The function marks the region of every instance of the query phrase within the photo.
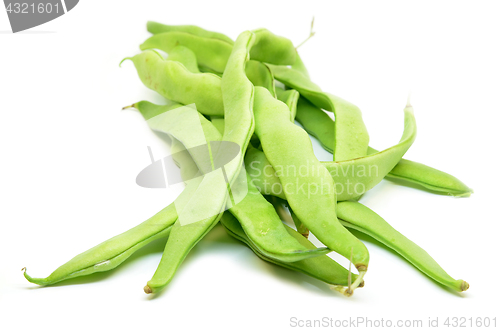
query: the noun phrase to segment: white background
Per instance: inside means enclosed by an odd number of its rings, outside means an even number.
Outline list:
[[[498,166],[500,67],[499,2],[353,1],[247,2],[225,1],[84,1],[56,20],[22,33],[11,34],[6,12],[0,9],[0,141],[1,145],[0,280],[1,330],[50,327],[55,330],[124,329],[213,329],[290,329],[290,319],[344,319],[364,317],[374,320],[424,320],[438,317],[441,326],[446,317],[496,317],[499,326],[497,274],[499,270]],[[138,224],[171,202],[179,192],[141,188],[135,184],[136,174],[150,163],[146,147],[151,145],[157,158],[165,154],[169,147],[152,133],[137,111],[121,111],[121,107],[143,99],[162,103],[160,96],[142,86],[130,61],[118,67],[121,58],[138,53],[138,47],[149,35],[145,28],[147,19],[172,24],[194,24],[235,37],[243,30],[265,27],[292,40],[295,46],[308,36],[311,17],[315,16],[315,37],[299,49],[313,80],[324,89],[357,104],[362,110],[373,148],[383,149],[397,143],[403,130],[403,109],[410,90],[420,133],[406,157],[454,174],[476,191],[469,199],[437,195],[384,181],[360,200],[425,249],[454,277],[467,280],[472,287],[464,294],[452,293],[430,280],[403,259],[372,242],[365,243],[372,254],[365,287],[350,298],[342,297],[317,280],[260,261],[248,248],[230,238],[219,225],[193,249],[164,293],[152,299],[141,291],[158,264],[165,241],[153,243],[114,271],[65,282],[58,286],[39,288],[23,279],[21,268],[26,266],[33,277],[44,277],[75,255]],[[331,156],[313,142],[319,159],[328,160]]]

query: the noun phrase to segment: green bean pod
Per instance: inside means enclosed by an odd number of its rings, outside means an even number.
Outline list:
[[[223,72],[226,66],[227,62],[232,50],[232,45],[219,39],[201,37],[188,33],[176,31],[155,34],[140,45],[140,50],[154,49],[158,49],[168,53],[174,48],[179,45],[185,46],[193,51],[196,55],[199,65],[205,66],[217,72]]]
[[[333,136],[333,150],[334,161],[340,161],[352,159],[366,155],[368,145],[369,137],[368,133],[362,118],[361,112],[358,107],[334,95],[324,92],[304,75],[300,72],[284,66],[269,65],[275,78],[287,86],[293,88],[319,108],[322,108],[335,114],[335,133]]]
[[[252,60],[247,62],[245,70],[247,77],[251,83],[255,86],[260,86],[265,88],[276,98],[276,90],[275,86],[274,79],[270,70],[264,63]]]
[[[291,41],[286,38],[276,35],[264,28],[260,28],[252,31],[256,37],[254,44],[250,52],[251,59],[258,61],[270,63],[278,65],[299,65],[297,59],[296,51]],[[149,21],[147,25],[148,31],[156,35],[167,32],[180,32],[190,34],[198,37],[223,41],[231,45],[234,44],[233,40],[227,36],[221,33],[206,30],[196,26],[190,25],[166,25],[155,22]],[[197,58],[201,55],[196,52]],[[213,67],[213,65],[208,65],[208,67]],[[224,59],[227,61],[228,56]],[[211,58],[215,61],[218,60]]]
[[[404,111],[405,116],[404,121],[404,131],[399,143],[380,152],[351,160],[335,162],[322,162],[336,183],[337,189],[337,197],[338,201],[344,201],[358,198],[379,183],[398,163],[406,152],[411,146],[415,140],[417,131],[415,119],[412,106],[408,104]]]
[[[131,229],[119,235],[107,240],[92,248],[76,256],[69,261],[58,268],[46,278],[34,278],[28,275],[25,268],[23,268],[25,277],[29,282],[44,286],[49,285],[65,280],[77,277],[110,270],[118,266],[135,252],[156,239],[167,237],[170,233],[172,226],[177,218],[177,214],[174,205],[171,204],[146,221]]]
[[[224,101],[225,131],[222,140],[237,143],[240,147],[241,153],[224,167],[228,184],[232,184],[234,180],[240,171],[244,153],[254,129],[254,122],[252,113],[253,99],[253,86],[245,75],[245,68],[249,52],[255,40],[254,34],[250,32],[243,32],[236,41],[229,59],[221,81],[222,96]],[[173,277],[178,267],[192,248],[220,219],[228,197],[226,185],[221,185],[220,181],[214,181],[217,177],[210,175],[214,173],[204,174],[200,187],[192,199],[199,205],[189,208],[200,208],[200,210],[219,210],[219,214],[194,223],[181,226],[178,220],[173,227],[160,263],[155,273],[144,289],[146,293],[157,292],[168,284]],[[208,201],[204,198],[212,194],[212,198]]]
[[[352,200],[356,199],[379,183],[394,167],[398,163],[414,141],[416,136],[416,125],[412,107],[408,105],[405,109],[405,125],[403,135],[399,143],[381,152],[350,160],[336,162],[328,161],[320,162],[328,171],[335,183],[337,196],[338,201]],[[250,149],[247,153],[245,162],[249,173],[252,178],[253,182],[263,194],[269,194],[283,198],[283,192],[284,188],[276,178],[277,176],[272,174],[272,167],[264,153],[254,149]],[[277,172],[283,172],[285,165],[281,165]]]
[[[385,178],[394,179],[419,185],[427,189],[437,193],[446,194],[459,197],[468,197],[474,191],[457,178],[449,174],[426,165],[405,159],[401,159],[395,167],[387,174]],[[324,149],[332,153],[334,148],[332,143],[335,129],[334,121],[326,113],[303,98],[300,98],[298,103],[296,119],[304,128],[311,135],[318,139]],[[368,146],[368,156],[380,152]]]
[[[392,249],[406,259],[426,275],[438,282],[450,288],[460,292],[469,289],[469,284],[462,280],[457,280],[448,275],[441,267],[427,252],[396,230],[377,214],[365,206],[357,202],[340,202],[337,206],[337,216],[344,226],[357,230],[366,234]]]
[[[167,60],[172,61],[176,61],[182,63],[186,68],[188,70],[193,73],[201,73],[198,67],[198,63],[195,55],[193,51],[188,48],[184,46],[178,45],[171,49],[171,50],[168,54]]]
[[[184,65],[177,61],[171,61],[163,59],[159,54],[153,51],[145,51],[130,58],[125,58],[132,60],[139,76],[144,85],[170,100],[184,104],[196,104],[198,110],[205,115],[224,115],[224,109],[220,85],[220,78],[215,75],[207,73],[191,73]]]
[[[300,97],[297,106],[296,119],[309,134],[317,139],[325,150],[333,154],[335,131],[335,123],[328,114],[319,108],[303,97]]]
[[[284,262],[293,262],[311,258],[316,256],[320,256],[332,251],[326,247],[316,248],[305,247],[286,232],[283,224],[280,220],[273,207],[262,195],[252,183],[250,178],[247,178],[248,188],[247,196],[240,202],[229,209],[229,212],[236,217],[255,246],[259,247],[260,251],[268,257]]]
[[[252,31],[256,37],[255,43],[250,52],[251,59],[276,65],[293,65],[296,61],[297,53],[292,43],[289,39],[276,35],[264,28],[260,28]]]
[[[233,40],[224,34],[216,32],[206,30],[200,27],[192,25],[167,25],[159,23],[152,21],[147,21],[147,29],[150,33],[155,34],[177,31],[182,32],[189,33],[196,36],[207,38],[219,39],[232,45],[234,42]]]
[[[339,223],[336,217],[335,210],[336,200],[333,180],[327,170],[314,156],[311,143],[306,132],[291,122],[288,107],[280,101],[273,98],[267,90],[261,87],[255,87],[255,100],[254,111],[256,123],[256,132],[262,144],[263,149],[273,167],[291,165],[295,169],[295,174],[284,171],[278,174],[280,181],[285,189],[285,195],[290,205],[297,216],[317,238],[329,248],[349,259],[352,254],[352,261],[354,265],[360,272],[359,282],[368,268],[369,255],[365,246]],[[298,174],[296,171],[303,168],[308,170],[306,175]],[[312,187],[316,188],[314,193]],[[358,283],[352,287],[357,287]],[[352,291],[351,287],[348,291]]]
[[[402,180],[408,182],[419,185],[429,190],[450,195],[457,197],[469,197],[474,191],[457,178],[447,173],[420,163],[404,159],[403,159],[387,174],[386,178]],[[376,150],[369,148],[369,153],[376,153]]]
[[[231,50],[233,44],[232,40],[228,37],[215,32],[211,32],[194,26],[163,26],[156,23],[151,23],[151,28],[150,32],[154,31],[154,35],[147,40],[140,46],[142,50],[155,48],[167,52],[177,45],[181,45],[189,47],[196,55],[200,66],[220,73],[224,72]],[[251,59],[262,62],[271,63],[277,65],[293,65],[296,61],[296,51],[292,43],[289,39],[276,35],[264,28],[260,28],[252,31],[255,36],[253,47],[249,51]]]

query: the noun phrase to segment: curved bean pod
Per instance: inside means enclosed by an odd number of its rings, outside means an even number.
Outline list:
[[[226,66],[227,62],[232,50],[232,45],[219,39],[201,37],[188,33],[176,31],[155,34],[140,45],[140,50],[155,49],[159,49],[167,53],[168,53],[176,46],[181,45],[191,49],[196,55],[199,65],[205,66],[217,72],[223,72]]]
[[[34,278],[28,275],[25,268],[23,269],[25,278],[32,283],[45,286],[50,285],[65,280],[77,277],[110,270],[116,267],[138,250],[154,240],[168,236],[174,223],[177,218],[177,214],[174,205],[170,204],[151,218],[135,227],[96,246],[76,256],[69,261],[58,268],[46,278]]]
[[[398,163],[413,143],[416,137],[416,122],[411,105],[407,105],[405,109],[404,131],[399,143],[380,152],[355,159],[336,162],[324,162],[322,163],[328,170],[336,184],[337,197],[339,201],[345,200],[356,199],[379,183]],[[350,186],[351,182],[354,185]]]
[[[405,159],[401,159],[395,167],[387,174],[385,178],[393,178],[407,182],[413,183],[435,192],[460,197],[468,197],[474,191],[457,178],[449,174],[426,165]],[[303,98],[300,98],[298,103],[296,119],[304,128],[308,133],[317,138],[325,150],[333,153],[333,144],[332,144],[335,127],[334,122],[326,113]],[[380,152],[368,146],[368,155]]]
[[[404,159],[403,159],[387,174],[386,178],[393,178],[416,184],[432,191],[446,194],[458,197],[469,197],[474,191],[457,178],[447,173],[420,163]],[[376,153],[377,151],[369,148],[369,153]]]
[[[145,86],[157,92],[166,98],[184,104],[196,104],[199,111],[204,114],[209,115],[224,115],[221,89],[220,88],[220,78],[215,75],[207,73],[191,73],[181,62],[165,60],[157,53],[153,51],[145,51],[130,58],[125,58],[132,60],[139,76]]]
[[[336,162],[328,161],[320,162],[328,171],[332,177],[335,183],[338,201],[342,201],[356,199],[379,183],[398,163],[414,141],[416,136],[416,124],[411,105],[405,108],[405,126],[402,138],[399,143],[381,152],[350,160]],[[251,149],[247,152],[246,159],[247,170],[252,178],[254,183],[263,194],[270,194],[283,198],[283,188],[274,177],[279,177],[279,173],[287,171],[284,164],[277,169],[274,167],[278,174],[273,176],[271,166],[264,153],[255,149]]]
[[[457,280],[448,275],[441,267],[427,252],[410,240],[396,230],[377,214],[367,207],[357,202],[340,202],[337,206],[337,216],[344,226],[360,231],[374,238],[395,251],[410,262],[417,268],[425,274],[436,281],[450,288],[460,292],[469,289],[469,284],[462,280]]]
[[[275,260],[286,262],[293,262],[327,254],[332,251],[325,247],[318,248],[305,246],[289,235],[279,217],[276,213],[273,206],[268,202],[251,182],[250,178],[247,178],[248,188],[248,195],[240,202],[228,210],[229,212],[237,218],[247,235],[254,244],[265,255]]]
[[[354,265],[360,272],[359,282],[368,268],[369,255],[365,246],[339,223],[336,217],[335,210],[336,200],[333,180],[327,170],[314,156],[311,143],[306,132],[291,122],[288,107],[278,100],[274,99],[266,89],[256,86],[254,111],[256,123],[256,132],[262,144],[263,149],[273,167],[292,165],[296,171],[300,169],[307,169],[307,175],[296,174],[290,174],[284,171],[278,175],[281,183],[285,188],[285,195],[288,202],[297,216],[317,238],[329,248],[349,259],[352,254],[352,261]],[[356,288],[359,283],[354,283],[352,288]],[[316,188],[313,193],[311,187]],[[351,287],[348,291],[352,291]]]
[[[188,70],[193,73],[201,73],[198,67],[198,63],[195,55],[190,49],[184,46],[178,45],[171,49],[171,50],[168,54],[168,61],[176,61],[182,63],[186,68]]]
[[[333,143],[334,161],[340,161],[352,159],[366,155],[368,145],[369,137],[367,130],[362,119],[361,112],[358,107],[334,95],[324,92],[304,75],[300,72],[284,66],[269,65],[274,76],[277,80],[294,89],[318,107],[335,113],[335,133]]]
[[[188,33],[201,37],[208,38],[219,39],[233,45],[234,41],[230,38],[224,34],[216,32],[206,30],[197,26],[191,25],[167,25],[159,23],[152,21],[147,21],[147,30],[153,34],[157,34],[167,32],[171,32],[176,31]]]
[[[98,272],[108,271],[118,266],[136,251],[154,240],[168,236],[174,223],[176,222],[178,214],[173,203],[146,221],[135,227],[92,248],[78,255],[58,268],[46,278],[36,278],[29,276],[24,268],[24,275],[27,280],[38,285],[50,285],[65,280]],[[140,102],[145,118],[149,118],[158,115],[157,109],[146,102]],[[181,105],[174,104],[169,106],[164,107],[163,112],[166,109],[175,109]],[[183,193],[190,194],[190,189],[187,188]],[[133,106],[139,107],[137,104]]]
[[[333,154],[335,131],[335,122],[331,119],[329,115],[319,108],[303,97],[300,97],[298,101],[296,119],[308,133],[317,139],[325,150]]]

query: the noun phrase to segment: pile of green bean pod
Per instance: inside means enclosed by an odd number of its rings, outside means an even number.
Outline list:
[[[168,237],[159,267],[143,289],[147,293],[157,293],[169,284],[191,249],[220,222],[229,235],[247,246],[260,258],[270,263],[302,273],[331,285],[332,289],[349,296],[365,284],[364,277],[369,271],[370,254],[358,235],[363,232],[407,260],[425,275],[448,288],[464,292],[469,286],[467,282],[451,277],[425,250],[396,230],[380,216],[358,201],[369,190],[386,178],[399,184],[422,188],[431,193],[468,197],[473,191],[454,176],[428,166],[402,158],[415,141],[417,129],[413,108],[409,102],[404,108],[404,126],[400,141],[380,151],[369,147],[369,136],[359,108],[344,99],[324,91],[312,81],[304,63],[290,40],[263,28],[242,32],[235,41],[221,33],[209,31],[193,25],[168,25],[149,21],[146,28],[153,35],[140,45],[141,52],[124,60],[131,60],[143,84],[165,98],[165,105],[157,105],[147,101],[139,101],[125,108],[138,109],[152,130],[163,133],[170,138],[172,159],[180,169],[185,188],[175,201],[141,224],[78,255],[58,268],[46,278],[33,278],[23,269],[26,280],[44,287],[72,278],[113,269],[138,250],[156,239]],[[331,161],[319,161],[314,154],[310,136],[314,136],[332,156]],[[346,258],[347,269],[328,256],[329,252],[335,252]],[[325,246],[317,247],[307,239],[311,233]],[[165,58],[158,50],[168,54]]]

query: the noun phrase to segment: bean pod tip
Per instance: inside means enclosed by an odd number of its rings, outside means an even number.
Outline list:
[[[122,59],[119,64],[119,67],[121,67],[122,63],[127,60],[132,60],[132,58],[130,57],[126,57]]]
[[[153,293],[153,291],[147,284],[144,288],[144,292],[147,294],[149,294]]]

